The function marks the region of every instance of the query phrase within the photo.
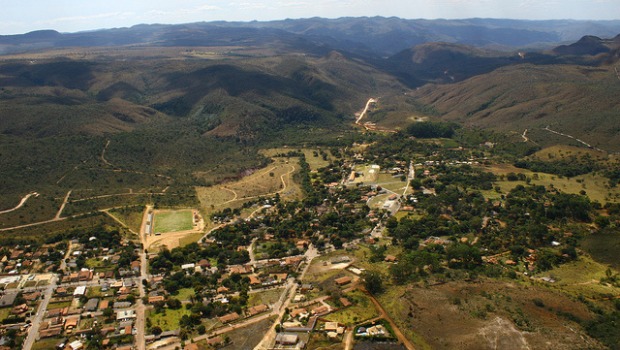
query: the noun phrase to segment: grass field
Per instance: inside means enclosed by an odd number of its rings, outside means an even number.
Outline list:
[[[1,321],[7,318],[11,313],[11,307],[6,307],[4,308],[0,308],[0,321]]]
[[[257,293],[249,293],[248,307],[256,306],[257,305],[264,304],[268,305],[276,302],[279,298],[282,292],[282,288],[278,288],[274,289],[271,289]]]
[[[298,184],[293,181],[293,174],[299,169],[297,158],[291,158],[287,160],[283,158],[274,158],[274,162],[262,169],[256,171],[251,174],[244,177],[239,180],[208,187],[196,187],[197,196],[202,206],[202,212],[208,215],[214,212],[222,210],[226,208],[239,208],[246,202],[250,200],[256,199],[261,196],[269,196],[279,192],[282,199],[296,199],[301,198],[302,192]]]
[[[174,232],[190,230],[193,228],[193,223],[192,210],[173,210],[157,211],[156,209],[154,219],[154,232],[159,232],[163,233],[170,232]]]
[[[148,313],[148,317],[150,320],[152,326],[158,326],[164,331],[174,330],[179,328],[179,322],[183,315],[190,315],[191,311],[186,309],[183,307],[177,310],[165,309],[165,313],[155,313],[152,309]]]
[[[140,232],[140,228],[142,223],[144,207],[140,205],[134,207],[112,210],[110,212],[113,216],[117,218],[135,232]]]
[[[562,265],[545,273],[539,274],[542,276],[550,276],[557,280],[548,287],[556,288],[572,294],[576,296],[581,295],[595,299],[600,297],[601,294],[605,294],[620,295],[620,288],[600,284],[599,280],[605,277],[605,272],[609,266],[597,262],[587,256],[580,256],[579,260]]]
[[[523,174],[530,178],[533,185],[542,185],[547,187],[552,186],[566,193],[579,194],[583,189],[591,200],[598,201],[601,203],[612,202],[617,202],[620,198],[620,188],[609,188],[607,179],[599,175],[588,174],[579,176],[572,178],[561,177],[557,175],[541,173],[535,173],[525,169],[517,168],[508,164],[500,164],[482,168],[497,175],[505,175],[512,172],[516,174]],[[502,193],[506,193],[518,185],[527,185],[525,181],[497,181],[496,185],[500,187]],[[502,195],[493,190],[482,192],[488,198],[498,198]]]
[[[57,302],[49,303],[47,307],[47,311],[48,310],[59,308],[63,308],[66,307],[71,306],[72,302],[72,300],[68,300],[70,301]]]
[[[178,294],[173,296],[175,298],[181,301],[189,301],[191,297],[195,295],[195,292],[193,288],[183,288],[178,290]]]
[[[320,149],[314,149],[304,148],[300,149],[280,148],[273,148],[271,149],[261,150],[260,153],[266,156],[272,157],[278,154],[287,153],[291,151],[300,151],[304,154],[306,161],[309,165],[311,170],[316,170],[320,168],[328,166],[332,157],[330,152],[326,150],[323,151],[328,155],[325,160],[320,153]],[[315,151],[317,155],[315,157]]]
[[[32,350],[43,350],[54,349],[59,342],[65,338],[59,337],[53,337],[51,338],[40,339],[33,343]]]
[[[582,246],[595,260],[604,264],[608,264],[612,266],[616,269],[620,269],[620,261],[618,258],[618,254],[620,251],[620,233],[616,232],[611,233],[601,234],[594,234],[586,237],[582,243]]]
[[[345,325],[350,326],[380,316],[369,298],[365,294],[358,290],[343,295],[354,304],[350,307],[344,308],[328,315],[325,318],[332,321],[347,324]]]

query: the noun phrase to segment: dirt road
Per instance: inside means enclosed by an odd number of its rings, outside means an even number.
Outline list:
[[[402,333],[394,321],[384,309],[374,296],[361,287],[360,289],[366,293],[373,303],[378,311],[380,312],[382,318],[383,318],[389,322],[394,332],[398,339],[407,349],[411,350],[415,349],[413,345]]]
[[[54,219],[58,220],[59,219],[61,218],[62,211],[63,211],[66,205],[71,194],[72,190],[69,190],[66,195]]]
[[[0,214],[3,214],[11,212],[17,210],[22,207],[31,196],[39,197],[38,196],[40,195],[36,192],[32,192],[28,194],[21,199],[19,204],[13,208],[1,211],[0,210]]]
[[[378,101],[373,98],[370,98],[367,102],[364,109],[363,110],[360,115],[356,120],[355,124],[360,124],[361,121],[367,112],[369,108],[371,103],[375,103]]]

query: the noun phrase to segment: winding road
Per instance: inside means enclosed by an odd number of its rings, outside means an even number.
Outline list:
[[[0,214],[3,214],[11,212],[17,210],[22,207],[31,196],[39,197],[38,196],[40,195],[36,192],[32,192],[28,194],[21,199],[19,204],[13,208],[1,211],[0,210]]]

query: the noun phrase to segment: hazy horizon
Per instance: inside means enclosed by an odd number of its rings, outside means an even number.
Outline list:
[[[84,2],[73,0],[60,0],[50,4],[41,5],[39,1],[27,0],[16,3],[0,0],[3,8],[0,18],[0,35],[21,34],[38,30],[55,30],[61,32],[74,32],[123,27],[129,27],[140,24],[172,24],[219,21],[266,21],[317,17],[328,18],[378,16],[411,19],[453,19],[486,18],[525,20],[619,20],[620,0],[575,0],[568,2],[553,0],[439,0],[431,2],[423,0],[375,0],[361,1],[353,0],[279,1],[247,0],[240,2],[188,0],[175,1],[151,0],[121,1],[117,0]]]

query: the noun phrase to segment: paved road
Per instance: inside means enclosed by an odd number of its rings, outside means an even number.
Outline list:
[[[35,316],[32,320],[32,325],[29,330],[28,335],[23,345],[23,350],[30,350],[32,347],[38,335],[39,328],[48,305],[56,286],[57,279],[57,275],[54,275],[51,280],[50,283],[45,291],[42,296],[42,300],[38,308],[37,312]]]

